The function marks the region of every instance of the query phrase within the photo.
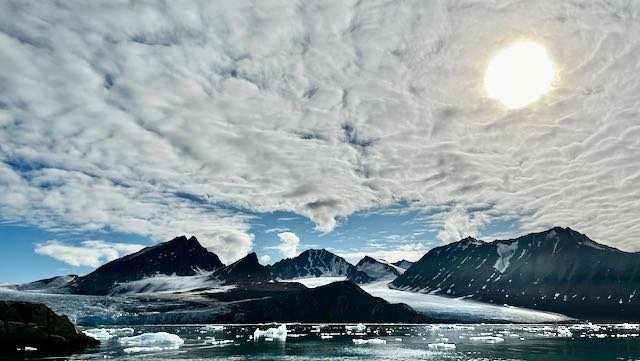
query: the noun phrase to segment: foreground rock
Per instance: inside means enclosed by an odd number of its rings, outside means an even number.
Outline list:
[[[0,301],[0,355],[10,355],[19,353],[26,348],[37,349],[30,352],[39,355],[49,355],[68,354],[99,345],[99,341],[85,335],[65,316],[60,316],[56,314],[44,304],[12,301]]]

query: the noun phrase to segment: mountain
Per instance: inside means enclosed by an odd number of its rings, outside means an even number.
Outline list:
[[[77,279],[79,277],[76,275],[68,275],[64,276],[58,276],[50,278],[39,280],[33,282],[17,285],[13,287],[16,289],[22,291],[46,291],[52,293],[60,292],[66,286]]]
[[[355,270],[348,274],[347,279],[360,284],[364,284],[378,281],[387,280],[391,281],[406,271],[405,270],[384,261],[378,260],[368,256],[366,256],[355,265]]]
[[[393,263],[395,266],[405,269],[405,270],[412,266],[415,263],[404,259]]]
[[[640,261],[640,253],[629,253],[594,242],[585,235],[568,228],[557,227],[544,232],[529,234],[518,238],[487,243],[470,238],[431,250],[402,275],[394,280],[390,286],[397,289],[434,293],[458,297],[464,296],[481,301],[525,307],[562,313],[573,317],[611,320],[640,319]]]
[[[115,286],[119,283],[134,281],[158,275],[192,276],[199,272],[216,270],[224,266],[217,256],[200,245],[195,236],[187,239],[184,235],[169,241],[150,247],[145,248],[137,252],[107,263],[94,271],[69,283],[68,288],[73,293],[93,295],[105,295]]]
[[[324,249],[319,250],[315,249],[311,249],[303,252],[296,257],[281,260],[268,267],[270,272],[276,278],[281,280],[310,277],[332,277],[345,276],[354,271],[354,266],[342,258]]]
[[[296,291],[261,299],[253,299],[233,304],[234,310],[228,314],[229,319],[219,320],[223,322],[244,323],[277,322],[322,322],[326,323],[369,322],[419,323],[434,321],[425,316],[421,315],[405,304],[391,304],[381,298],[371,296],[355,284],[349,281],[340,281],[315,288]]]
[[[259,263],[256,253],[250,253],[250,254],[230,265],[216,270],[211,276],[212,279],[216,279],[223,282],[225,284],[252,284],[272,281],[274,279],[268,269]]]

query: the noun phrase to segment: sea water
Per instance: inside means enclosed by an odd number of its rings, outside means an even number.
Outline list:
[[[349,325],[330,325],[292,324],[286,325],[286,337],[261,337],[270,334],[255,331],[278,330],[278,325],[175,325],[153,326],[125,326],[84,329],[102,336],[101,347],[60,359],[87,360],[115,359],[120,360],[365,360],[533,360],[539,361],[560,360],[600,361],[605,360],[640,360],[640,332],[637,328],[618,325],[490,325],[476,324],[454,325],[367,325],[363,332],[349,332]]]

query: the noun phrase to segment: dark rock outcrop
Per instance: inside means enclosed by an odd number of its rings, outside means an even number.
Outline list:
[[[418,313],[406,304],[391,304],[381,298],[371,296],[351,281],[341,281],[311,289],[306,289],[294,292],[289,292],[271,297],[257,300],[249,300],[235,303],[233,311],[229,315],[230,319],[219,320],[222,322],[249,323],[274,322],[313,322],[332,323],[355,322],[377,322],[414,323],[431,322],[432,320]]]
[[[190,276],[200,271],[213,271],[224,266],[217,255],[202,247],[195,237],[187,239],[184,235],[170,241],[146,248],[108,263],[100,267],[86,276],[80,277],[68,285],[68,289],[74,293],[92,295],[105,295],[118,283],[133,281],[160,274],[165,275]]]
[[[309,277],[334,277],[345,276],[354,271],[354,266],[342,258],[324,249],[310,249],[293,258],[284,259],[275,263],[268,268],[274,277],[281,280]]]
[[[518,238],[487,243],[470,238],[431,250],[391,284],[394,288],[460,297],[465,296],[481,301],[525,307],[562,313],[573,317],[597,320],[640,320],[640,253],[628,253],[594,242],[585,235],[568,228],[557,227],[544,232],[530,234]]]
[[[67,354],[83,350],[88,347],[99,346],[99,341],[85,335],[65,316],[60,316],[56,314],[44,304],[13,301],[0,301],[0,355],[10,355],[19,353],[18,349],[28,347],[37,348],[31,355],[48,355]]]
[[[256,253],[251,253],[232,264],[219,269],[212,274],[211,277],[218,280],[223,281],[224,284],[232,284],[236,285],[241,284],[253,284],[267,282],[271,281],[273,278],[268,269],[259,263]]]

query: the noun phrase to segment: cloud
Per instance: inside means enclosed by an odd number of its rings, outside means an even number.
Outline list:
[[[270,263],[271,257],[268,255],[263,255],[259,257],[260,262],[262,265],[266,265]]]
[[[443,228],[438,234],[438,238],[445,244],[455,242],[467,237],[477,237],[481,228],[490,222],[490,218],[481,212],[477,212],[473,214],[469,214],[463,207],[456,207],[444,215]]]
[[[298,247],[300,243],[300,239],[295,233],[291,232],[283,232],[278,234],[279,239],[280,237],[281,242],[279,246],[277,246],[284,258],[292,258],[298,255]]]
[[[264,231],[264,233],[268,234],[273,233],[280,232],[284,232],[289,230],[288,228],[280,227],[273,227],[275,228],[270,228]]]
[[[43,243],[36,244],[35,252],[39,254],[51,257],[55,259],[77,267],[83,266],[98,267],[103,264],[124,256],[141,250],[144,246],[136,244],[116,243],[112,243],[99,240],[90,240],[82,241],[79,246],[66,244],[55,240],[50,240]]]
[[[355,264],[366,256],[384,260],[391,263],[403,260],[416,261],[420,259],[428,250],[432,248],[430,244],[418,242],[419,243],[410,243],[397,245],[381,249],[375,247],[357,250],[331,250],[338,255],[344,258],[350,263]]]
[[[569,226],[607,244],[630,250],[640,250],[636,235],[640,233],[640,173],[637,75],[639,3],[623,1],[583,3],[474,1],[330,2],[237,2],[192,1],[188,2],[0,2],[0,215],[3,221],[34,225],[52,231],[110,230],[147,236],[161,242],[180,234],[194,234],[228,263],[253,248],[252,213],[286,211],[310,218],[321,233],[333,230],[339,219],[360,211],[402,202],[423,210],[484,209],[491,218],[512,217],[525,232],[556,225]],[[533,37],[546,45],[561,72],[552,92],[532,107],[508,112],[483,94],[482,75],[491,54],[511,40]],[[455,225],[442,235],[448,239],[465,228]]]

